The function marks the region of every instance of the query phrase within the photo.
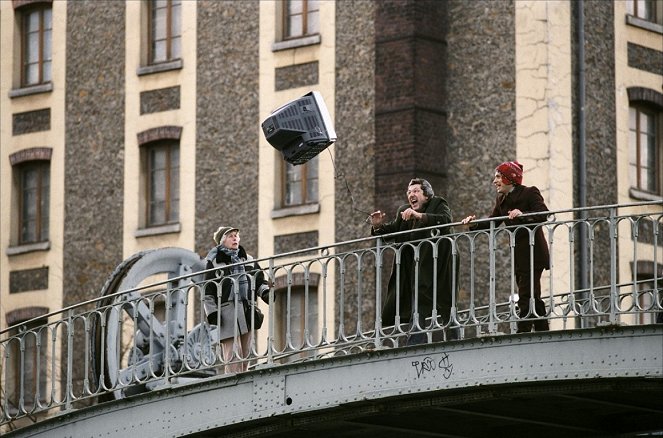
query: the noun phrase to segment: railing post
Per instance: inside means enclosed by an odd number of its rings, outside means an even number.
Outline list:
[[[275,278],[274,273],[274,259],[273,257],[269,259],[269,282],[270,286],[269,293],[269,303],[268,310],[269,316],[267,347],[267,364],[272,364],[274,359],[274,339],[275,309],[274,311],[275,306],[273,305],[275,297],[274,296],[274,282]]]
[[[169,382],[170,375],[171,353],[170,349],[171,341],[171,326],[172,296],[171,284],[169,282],[166,292],[165,315],[165,324],[166,328],[164,350],[164,374],[163,376],[165,384]],[[150,317],[150,328],[154,322],[154,318]],[[150,330],[152,332],[151,327]]]
[[[72,319],[73,309],[70,309],[68,313],[67,334],[67,372],[65,404],[65,411],[70,411],[72,402],[71,398],[73,393],[73,323]]]
[[[20,337],[19,343],[20,355],[20,374],[19,379],[20,381],[18,410],[19,414],[25,412],[25,376],[26,360],[25,353],[26,331]]]
[[[653,224],[653,256],[654,278],[654,290],[658,292],[654,297],[657,303],[655,309],[661,301],[656,297],[660,294],[662,294],[661,289],[663,289],[658,283],[660,278],[658,274],[659,268],[659,263],[657,257],[659,250],[659,222],[663,215],[659,215],[659,220],[652,220]]]
[[[376,253],[375,286],[376,290],[375,295],[375,347],[378,348],[382,346],[381,333],[382,329],[381,312],[381,292],[382,288],[381,284],[382,262],[383,261],[382,254],[382,238],[378,237],[376,240]]]
[[[613,324],[617,322],[618,291],[617,290],[617,239],[618,235],[617,224],[617,210],[615,206],[610,209],[610,276],[611,280],[610,295],[610,312],[609,321]]]
[[[488,330],[490,334],[496,333],[497,329],[496,328],[495,316],[496,312],[496,290],[495,247],[495,240],[496,236],[495,231],[495,221],[490,221],[489,242],[489,275],[490,273],[489,282],[489,319]]]
[[[569,243],[568,250],[569,272],[569,303],[571,316],[575,318],[573,328],[575,328],[582,325],[581,318],[581,309],[577,309],[577,298],[575,292],[575,275],[576,265],[574,261],[575,233],[574,225],[568,228],[568,239]],[[564,326],[566,329],[566,319],[564,319]]]

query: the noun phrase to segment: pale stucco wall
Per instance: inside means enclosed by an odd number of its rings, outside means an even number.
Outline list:
[[[519,1],[515,3],[516,23],[516,140],[517,158],[524,166],[523,184],[536,186],[540,189],[549,210],[573,209],[573,155],[571,45],[571,3],[564,1]],[[551,254],[553,267],[553,290],[557,293],[569,290],[569,272],[571,267],[567,250],[563,252],[555,251]],[[554,237],[557,248],[568,248],[568,233],[556,233]],[[542,281],[543,295],[550,295],[550,271],[545,271]]]
[[[7,328],[5,316],[9,311],[23,307],[42,306],[52,311],[62,308],[63,291],[62,287],[64,198],[65,98],[64,92],[65,74],[65,48],[67,17],[67,5],[63,2],[54,2],[52,8],[53,29],[52,38],[52,80],[55,85],[52,91],[23,97],[9,98],[10,90],[18,88],[18,69],[15,64],[19,59],[20,36],[15,25],[16,16],[11,2],[0,2],[0,39],[3,43],[0,65],[0,146],[0,231],[0,266],[0,329]],[[49,235],[50,251],[35,251],[9,256],[5,250],[16,243],[16,225],[13,219],[17,206],[13,197],[12,167],[8,158],[10,154],[32,147],[52,147],[50,167],[50,203],[49,207],[50,221]],[[43,266],[49,267],[48,290],[30,291],[9,295],[9,272]],[[12,136],[12,114],[36,110],[50,107],[50,130]]]
[[[272,47],[277,33],[276,24],[277,1],[260,1],[260,67],[259,78],[260,100],[260,123],[264,120],[272,111],[287,102],[315,90],[322,94],[333,122],[335,119],[335,2],[320,2],[320,29],[321,43],[313,45],[273,52]],[[333,164],[329,154],[334,154],[335,149],[333,145],[319,155],[319,212],[310,214],[292,215],[271,219],[278,195],[277,172],[282,155],[267,142],[259,131],[259,206],[258,211],[260,234],[259,256],[266,257],[274,254],[274,236],[318,231],[318,245],[327,245],[335,242],[335,184]],[[318,61],[319,69],[319,84],[275,91],[275,68]],[[325,318],[326,327],[334,327],[334,298],[331,293],[326,296],[326,316],[322,312],[322,287],[320,287],[318,305],[320,319]],[[333,287],[334,272],[333,265],[328,273],[329,287]],[[266,330],[260,330],[260,336],[266,336]],[[320,268],[314,268],[313,272],[320,272]],[[260,130],[259,123],[255,129]]]
[[[138,76],[136,72],[141,63],[141,20],[145,13],[141,8],[141,2],[128,2],[126,10],[127,27],[126,66],[125,70],[127,89],[125,107],[127,116],[125,120],[125,149],[123,251],[125,258],[145,249],[175,246],[193,250],[195,246],[194,228],[195,216],[190,213],[195,211],[196,115],[196,46],[197,8],[195,2],[182,2],[182,42],[183,68],[157,74]],[[141,190],[137,190],[137,182],[141,181],[140,156],[137,134],[149,129],[169,125],[182,127],[180,143],[180,232],[135,238],[136,231],[143,226],[140,222],[141,215]],[[140,115],[140,92],[180,86],[180,108]]]

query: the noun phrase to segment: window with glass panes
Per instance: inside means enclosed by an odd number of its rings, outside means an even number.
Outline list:
[[[314,203],[318,201],[318,156],[301,165],[295,166],[287,162],[283,161],[283,178],[282,185],[283,189],[282,202],[282,207],[294,206]]]
[[[52,9],[50,4],[45,4],[28,8],[21,12],[22,23],[21,30],[21,86],[31,86],[50,82],[52,78],[51,72],[52,68]]]
[[[659,24],[663,24],[663,0],[627,0],[627,12],[628,14],[644,20]]]
[[[181,58],[181,0],[149,0],[149,19],[149,64],[156,64],[175,60]]]
[[[284,24],[283,22],[284,35],[284,39],[291,39],[319,33],[320,17],[319,0],[287,0],[283,2],[284,9],[283,14]]]
[[[49,237],[49,204],[50,182],[50,161],[28,161],[17,167],[18,173],[18,186],[19,216],[18,220],[19,232],[19,244],[26,244],[47,241]]]
[[[657,113],[645,107],[631,106],[629,117],[629,153],[630,181],[631,187],[647,192],[657,194],[661,194],[660,183],[660,176],[661,144],[658,131]]]
[[[153,143],[145,146],[146,208],[146,226],[157,226],[179,222],[179,170],[180,166],[179,149],[179,143],[171,141]]]

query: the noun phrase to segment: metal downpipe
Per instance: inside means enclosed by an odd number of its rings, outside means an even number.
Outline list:
[[[577,86],[578,120],[578,160],[577,169],[578,193],[577,206],[584,209],[587,205],[586,170],[586,139],[585,96],[585,55],[584,44],[585,40],[584,25],[584,0],[578,0],[574,3],[577,9],[577,64],[578,80]],[[578,267],[579,271],[579,289],[583,290],[588,288],[588,282],[587,263],[588,259],[587,234],[583,228],[580,228],[579,239],[579,262]],[[586,219],[587,215],[586,211],[582,210],[580,214],[580,219]],[[584,319],[581,319],[581,327],[584,327]]]

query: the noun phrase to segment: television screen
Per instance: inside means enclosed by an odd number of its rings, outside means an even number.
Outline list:
[[[272,146],[281,152],[285,160],[294,165],[304,164],[336,141],[336,134],[328,111],[320,92],[314,91],[291,101],[273,111],[269,117],[265,119],[261,125],[266,139]]]

